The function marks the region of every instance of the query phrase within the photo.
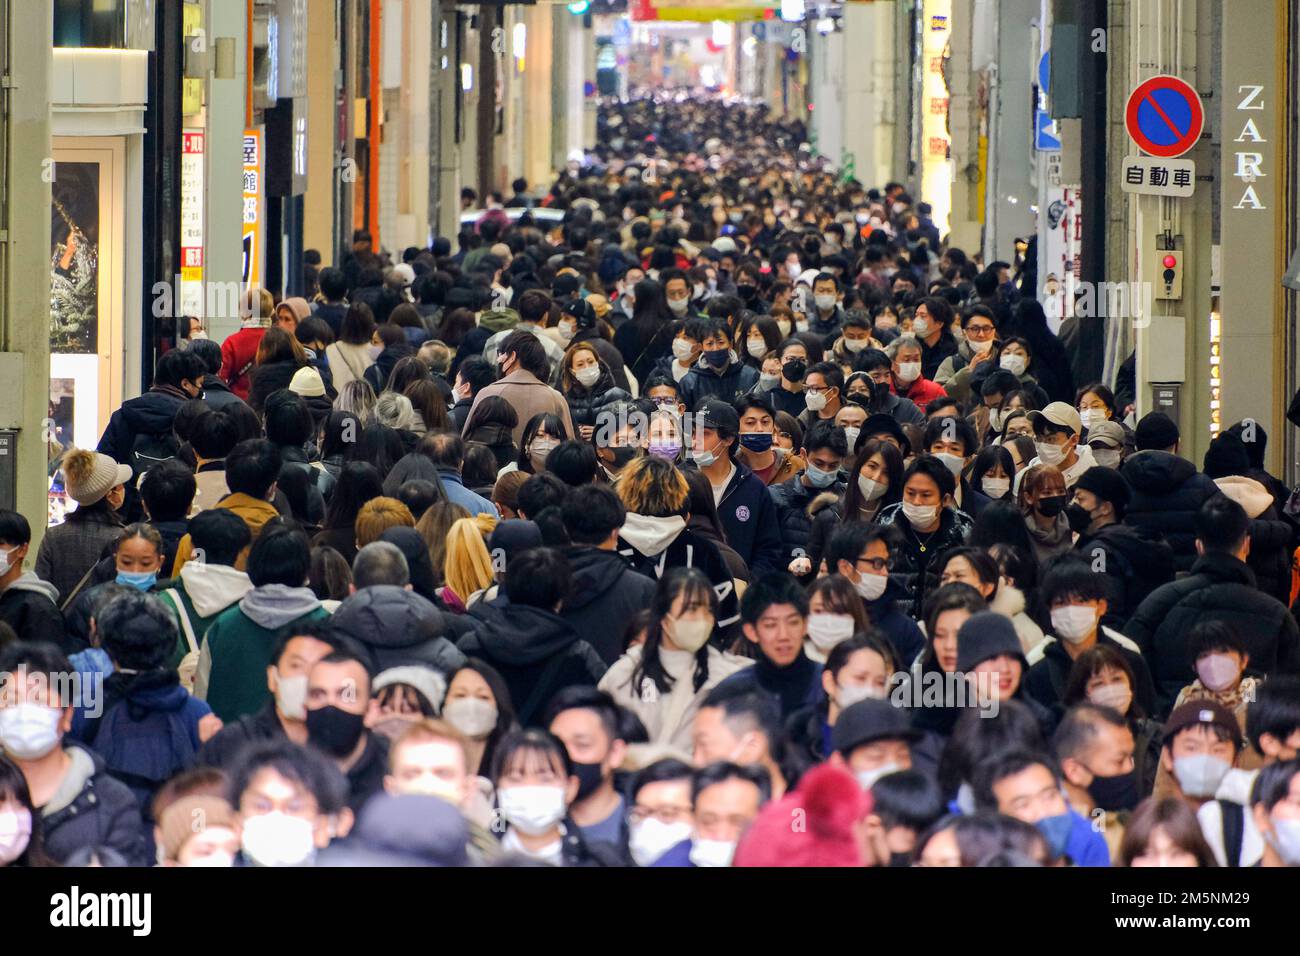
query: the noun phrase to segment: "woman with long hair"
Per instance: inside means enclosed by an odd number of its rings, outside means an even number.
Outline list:
[[[319,453],[319,465],[337,481],[344,465],[350,445],[356,442],[364,429],[359,418],[350,411],[331,411],[324,424]]]
[[[374,361],[375,352],[372,348],[377,325],[374,315],[369,305],[364,302],[353,302],[349,307],[340,327],[338,339],[326,348],[325,353],[335,388],[342,394],[346,386],[354,380],[363,379],[365,371]]]
[[[485,516],[460,519],[454,522],[447,534],[444,573],[447,586],[459,600],[461,605],[465,606],[470,596],[491,586],[495,580],[492,559],[484,540],[485,526],[477,519]],[[486,523],[492,526],[496,523],[489,518]],[[487,527],[485,532],[490,532],[492,527]]]
[[[256,413],[262,413],[268,396],[275,391],[288,388],[298,370],[309,364],[307,354],[295,336],[275,326],[266,330],[257,348],[255,365],[250,374],[251,383],[248,404]]]
[[[521,437],[516,465],[517,469],[528,474],[538,474],[545,470],[546,457],[562,443],[572,438],[560,417],[554,414],[542,412],[535,415],[526,423]]]
[[[416,420],[411,430],[416,434],[422,436],[430,432],[446,431],[451,428],[449,420],[447,403],[437,386],[431,379],[414,380],[401,391],[411,402],[416,415]]]
[[[663,285],[647,277],[634,287],[635,304],[632,318],[615,332],[614,343],[624,358],[625,364],[638,382],[646,380],[659,360],[670,353],[672,338],[672,314],[668,307]]]
[[[20,867],[51,866],[57,865],[46,856],[44,849],[42,815],[33,803],[28,785],[22,770],[6,756],[0,753],[0,866]]]
[[[630,401],[631,397],[628,392],[616,386],[609,367],[601,358],[594,344],[588,341],[572,344],[565,353],[560,368],[559,390],[564,396],[569,406],[571,419],[581,438],[591,440],[594,434],[598,413],[604,408],[618,401]]]
[[[350,565],[357,553],[355,525],[357,515],[366,502],[383,495],[382,480],[375,466],[365,461],[351,461],[340,470],[337,482],[326,508],[322,529],[313,540],[313,546],[328,546],[339,552]]]
[[[465,426],[464,433],[466,442],[479,442],[491,450],[495,460],[493,475],[516,459],[519,453],[512,439],[513,431],[518,423],[518,414],[513,404],[503,396],[483,396],[475,403]]]
[[[709,691],[727,677],[750,665],[753,661],[720,651],[716,642],[717,596],[709,579],[696,568],[673,568],[665,572],[654,597],[644,643],[633,646],[610,667],[598,686],[641,720],[650,736],[649,743],[670,746],[689,753],[692,747],[691,729],[694,716]]]
[[[832,495],[820,495],[809,504],[809,512],[813,517],[808,548],[808,556],[813,570],[818,571],[830,535],[843,522],[872,522],[883,509],[899,502],[902,496],[902,479],[904,468],[902,455],[892,443],[877,439],[866,441],[847,465],[848,478],[844,495],[837,499]]]
[[[382,478],[386,477],[398,460],[404,456],[406,450],[398,431],[388,426],[377,423],[373,423],[364,429],[358,440],[351,445],[347,461],[371,462]]]
[[[470,774],[481,775],[490,769],[499,741],[517,727],[513,705],[507,685],[495,668],[480,659],[471,658],[451,675],[443,703],[441,717],[466,736],[466,747],[469,759],[467,769]]]
[[[362,378],[357,378],[340,387],[338,396],[334,403],[335,411],[350,413],[356,417],[362,426],[367,426],[372,423],[374,409],[377,399],[374,389]]]
[[[428,550],[435,580],[441,585],[445,583],[445,565],[447,536],[453,524],[460,519],[471,517],[465,508],[444,499],[431,505],[416,523],[416,529],[424,540]]]

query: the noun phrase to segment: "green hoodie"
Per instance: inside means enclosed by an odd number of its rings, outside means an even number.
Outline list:
[[[493,310],[489,310],[482,313],[479,319],[479,326],[489,330],[494,333],[513,330],[520,321],[520,316],[518,311],[508,308]]]

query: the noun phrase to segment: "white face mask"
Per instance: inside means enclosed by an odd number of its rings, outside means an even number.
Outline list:
[[[277,670],[277,687],[275,696],[278,709],[286,718],[297,721],[305,721],[306,717],[305,703],[308,686],[308,678],[306,674],[295,675],[287,677],[279,675]]]
[[[1022,375],[1025,371],[1026,367],[1026,361],[1024,356],[1012,353],[1004,354],[1000,357],[1000,366],[1018,376]]]
[[[1203,685],[1212,692],[1221,692],[1231,686],[1239,677],[1240,669],[1236,661],[1229,654],[1213,653],[1204,656],[1196,661],[1196,671]]]
[[[1064,447],[1049,443],[1036,441],[1035,446],[1036,452],[1040,461],[1044,464],[1055,466],[1064,461],[1067,456]]]
[[[729,841],[695,839],[689,855],[690,862],[697,867],[706,868],[730,867],[736,848],[736,843]]]
[[[1199,754],[1177,758],[1174,762],[1174,774],[1183,793],[1187,796],[1195,798],[1209,798],[1215,796],[1223,779],[1232,768],[1230,764],[1209,754]]]
[[[315,849],[312,822],[306,819],[276,811],[271,813],[247,818],[243,821],[241,843],[244,852],[257,866],[272,867],[301,866],[313,856]]]
[[[674,823],[665,823],[652,816],[630,827],[629,850],[638,866],[649,866],[675,845],[690,837],[692,830],[692,824],[685,821]]]
[[[761,339],[749,338],[746,343],[748,354],[752,357],[761,359],[769,351],[765,340]]]
[[[873,769],[861,771],[854,775],[862,789],[869,791],[880,778],[904,769],[898,763],[890,762]]]
[[[25,806],[14,810],[0,812],[0,864],[9,864],[22,855],[29,843],[32,830],[32,821],[31,812]]]
[[[888,484],[859,474],[858,481],[859,488],[863,495],[865,502],[872,502],[883,496],[888,489]]]
[[[989,412],[989,425],[994,431],[1000,433],[1004,423],[1004,413],[998,409],[991,409]]]
[[[499,715],[497,706],[490,701],[472,697],[463,697],[448,702],[443,709],[442,716],[457,729],[470,738],[478,739],[486,737],[496,727]]]
[[[233,858],[229,853],[215,852],[206,856],[197,858],[183,865],[188,868],[231,868],[234,864]]]
[[[850,426],[844,426],[844,431],[847,445],[850,455],[855,450],[858,438],[860,434],[860,427]]]
[[[556,325],[560,335],[565,341],[571,340],[576,333],[576,322],[569,320],[562,320]]]
[[[778,386],[781,378],[779,373],[774,374],[762,373],[760,376],[760,387],[765,390],[770,390]]]
[[[512,827],[529,836],[539,836],[547,832],[564,818],[567,807],[564,789],[556,786],[534,785],[525,785],[498,789],[498,801],[503,816]]]
[[[991,349],[993,343],[992,339],[981,341],[972,340],[968,338],[967,342],[974,354],[982,355],[988,353]]]
[[[859,685],[844,685],[839,688],[835,698],[837,705],[843,710],[863,700],[872,699],[884,699],[886,695],[885,689],[866,684]]]
[[[852,636],[855,625],[854,619],[849,615],[829,613],[813,613],[808,616],[806,623],[808,637],[818,651],[825,655],[838,644]]]
[[[696,282],[693,287],[692,294],[695,299],[700,299],[704,296],[706,289],[704,285]]]
[[[901,510],[911,525],[918,527],[925,528],[933,524],[939,513],[939,505],[919,505],[904,501]]]
[[[0,746],[13,757],[24,760],[34,760],[45,756],[58,745],[61,735],[59,727],[63,711],[59,709],[32,702],[23,702],[0,710]]]
[[[846,350],[852,353],[859,353],[867,348],[870,344],[870,339],[850,339],[846,338],[843,340]]]
[[[787,319],[782,318],[776,320],[777,322],[778,328],[783,339],[789,336],[791,332],[791,322]]]
[[[1008,493],[1010,486],[1010,480],[1006,478],[990,477],[984,477],[981,482],[983,492],[990,497],[998,500]]]
[[[918,337],[923,338],[929,334],[931,330],[930,324],[926,318],[922,317],[917,317],[913,319],[912,328],[912,332]]]
[[[578,381],[585,387],[590,388],[599,380],[601,373],[599,366],[589,366],[575,372],[574,374]]]
[[[959,481],[965,465],[965,460],[963,457],[949,453],[940,453],[934,456],[939,459]]]
[[[817,412],[822,410],[826,407],[827,401],[826,395],[823,393],[807,392],[805,400],[807,408],[812,411]]]
[[[1096,610],[1090,605],[1066,605],[1052,610],[1050,616],[1053,631],[1059,637],[1072,644],[1082,643],[1095,631],[1097,624]]]
[[[668,299],[668,305],[673,314],[679,317],[685,315],[689,307],[689,298],[683,298],[681,299]]]
[[[833,295],[822,294],[814,296],[814,301],[818,309],[822,311],[828,311],[836,306],[837,296]]]
[[[1103,409],[1089,408],[1079,412],[1082,425],[1085,428],[1091,428],[1097,424],[1107,420],[1105,411]]]
[[[7,574],[12,567],[12,558],[18,548],[13,548],[0,551],[0,576]]]
[[[1285,864],[1292,867],[1300,866],[1300,821],[1292,819],[1280,819],[1271,815],[1270,819],[1273,829],[1273,835],[1264,835],[1266,839],[1282,859]]]
[[[547,438],[535,438],[529,447],[530,459],[535,470],[539,471],[544,469],[545,462],[550,453],[560,444],[558,440]]]
[[[672,642],[681,650],[693,653],[697,652],[706,644],[714,629],[714,622],[713,618],[684,620],[668,616],[662,619],[662,629]]]
[[[1101,449],[1093,448],[1093,456],[1098,466],[1119,469],[1121,462],[1121,451],[1117,449]]]
[[[911,362],[907,363],[900,363],[896,374],[898,379],[905,384],[909,384],[915,381],[920,377],[922,366],[920,362]]]
[[[681,338],[675,338],[672,344],[672,351],[676,359],[681,362],[686,362],[690,358],[694,351],[694,347],[692,343],[685,339]]]
[[[1094,705],[1109,707],[1122,714],[1126,714],[1132,701],[1133,694],[1126,683],[1116,682],[1100,686],[1089,693],[1088,698]]]
[[[807,332],[809,328],[809,322],[805,319],[800,318],[796,320],[795,327],[797,332]]]
[[[888,576],[868,573],[862,573],[853,585],[855,590],[864,601],[872,602],[881,597],[888,585],[889,581]]]

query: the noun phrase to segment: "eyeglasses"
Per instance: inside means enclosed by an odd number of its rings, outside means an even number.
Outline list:
[[[632,807],[628,812],[629,823],[638,824],[652,817],[666,824],[671,824],[683,820],[689,820],[692,812],[690,807],[675,806],[649,807],[637,805]]]
[[[893,558],[883,558],[875,557],[871,558],[861,557],[855,561],[855,566],[864,564],[874,572],[877,573],[892,569],[893,563]]]
[[[995,331],[995,327],[991,325],[976,325],[972,324],[967,326],[966,331],[967,335],[976,335],[980,336],[993,334]]]

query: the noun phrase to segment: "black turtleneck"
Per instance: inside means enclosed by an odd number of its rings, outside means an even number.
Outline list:
[[[797,658],[791,664],[780,668],[764,654],[760,654],[753,668],[755,680],[761,688],[779,698],[783,718],[810,703],[810,689],[820,676],[821,666],[807,657],[802,648]]]

